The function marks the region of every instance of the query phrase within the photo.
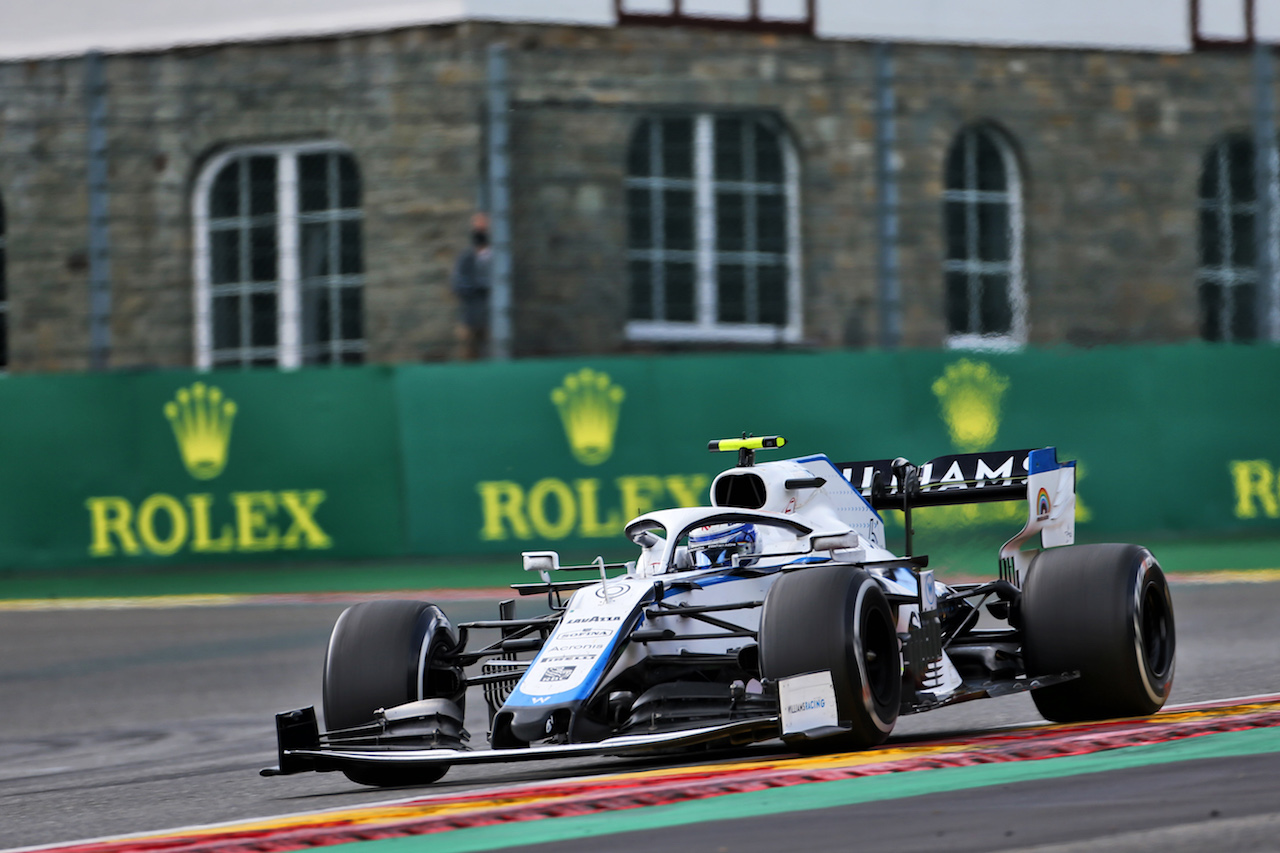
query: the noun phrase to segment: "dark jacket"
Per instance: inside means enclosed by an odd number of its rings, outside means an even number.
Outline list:
[[[461,304],[461,318],[463,323],[474,329],[486,328],[489,320],[488,302],[490,289],[490,253],[471,247],[460,254],[455,265],[452,281],[453,291],[459,297]]]

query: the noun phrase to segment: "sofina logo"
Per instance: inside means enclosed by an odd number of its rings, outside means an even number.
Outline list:
[[[558,411],[573,455],[582,464],[593,466],[603,463],[611,456],[621,405],[625,397],[624,389],[613,384],[607,374],[585,368],[565,376],[561,385],[552,391],[550,397]]]
[[[235,402],[224,397],[221,389],[196,382],[189,388],[180,389],[173,400],[164,405],[164,414],[171,424],[184,466],[192,477],[201,480],[215,479],[225,467],[236,408]]]
[[[977,452],[988,448],[995,440],[999,427],[1001,401],[1009,383],[1008,379],[997,372],[987,363],[962,359],[944,369],[944,374],[933,382],[932,391],[939,399],[943,418],[948,427],[951,439],[956,448],[964,452]]]

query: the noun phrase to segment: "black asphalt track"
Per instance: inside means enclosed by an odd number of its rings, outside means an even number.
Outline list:
[[[1280,850],[1280,754],[1201,760],[1009,785],[1000,785],[847,806],[583,838],[519,848],[526,853],[597,853],[603,848],[615,853],[775,853],[779,851],[890,851],[897,853],[982,853],[986,851],[1057,853],[1104,851],[1111,853],[1257,853]]]
[[[151,609],[0,611],[0,849],[334,808],[511,783],[654,766],[654,762],[607,759],[456,768],[436,786],[390,790],[359,788],[336,773],[262,779],[256,771],[274,762],[273,713],[319,702],[321,663],[328,634],[341,603]],[[1023,849],[1029,845],[1080,842],[1090,849],[1183,850],[1160,827],[1185,826],[1190,839],[1214,827],[1244,835],[1270,828],[1272,847],[1231,846],[1227,835],[1196,849],[1279,849],[1280,777],[1265,759],[1191,763],[1021,785],[1015,790],[978,790],[673,830],[661,840],[645,841],[646,832],[596,841],[613,849],[749,850],[766,836],[771,850],[921,850],[933,831],[948,833],[930,849]],[[1280,692],[1280,583],[1174,586],[1180,653],[1172,702],[1185,703]],[[965,704],[901,720],[893,740],[903,744],[943,734],[978,733],[1037,719],[1028,696]],[[494,602],[444,602],[445,609],[457,620],[493,617]],[[484,707],[468,707],[468,728],[485,731]],[[1105,821],[1109,811],[1138,820]],[[1131,846],[1154,832],[1152,846]]]

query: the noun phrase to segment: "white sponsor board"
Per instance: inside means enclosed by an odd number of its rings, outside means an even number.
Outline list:
[[[831,673],[824,671],[780,679],[779,684],[781,708],[782,731],[784,735],[805,733],[819,729],[837,727],[839,722]]]

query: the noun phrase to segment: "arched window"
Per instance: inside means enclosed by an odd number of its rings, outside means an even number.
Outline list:
[[[200,174],[195,195],[196,249],[196,360],[198,367],[247,366],[297,367],[302,364],[358,363],[364,360],[362,213],[360,180],[355,162],[348,151],[329,143],[239,148],[214,158]]]
[[[963,128],[952,143],[946,161],[943,201],[946,256],[944,263],[945,309],[949,345],[958,347],[1019,346],[1026,342],[1026,305],[1023,268],[1023,214],[1020,170],[1012,148],[1002,133],[979,124]]]
[[[0,370],[8,369],[9,359],[9,350],[7,337],[8,323],[8,310],[7,275],[6,226],[4,204],[0,198]]]
[[[797,201],[798,169],[795,154],[785,133],[769,116],[695,114],[648,118],[638,124],[629,146],[627,166],[629,293],[628,338],[647,341],[759,343],[800,340],[801,331],[799,244]]]
[[[1254,181],[1254,145],[1248,137],[1233,135],[1221,139],[1210,148],[1203,160],[1199,193],[1200,235],[1200,264],[1198,273],[1201,337],[1211,341],[1241,341],[1254,339],[1257,333],[1256,308],[1257,279],[1255,233],[1256,195]]]

